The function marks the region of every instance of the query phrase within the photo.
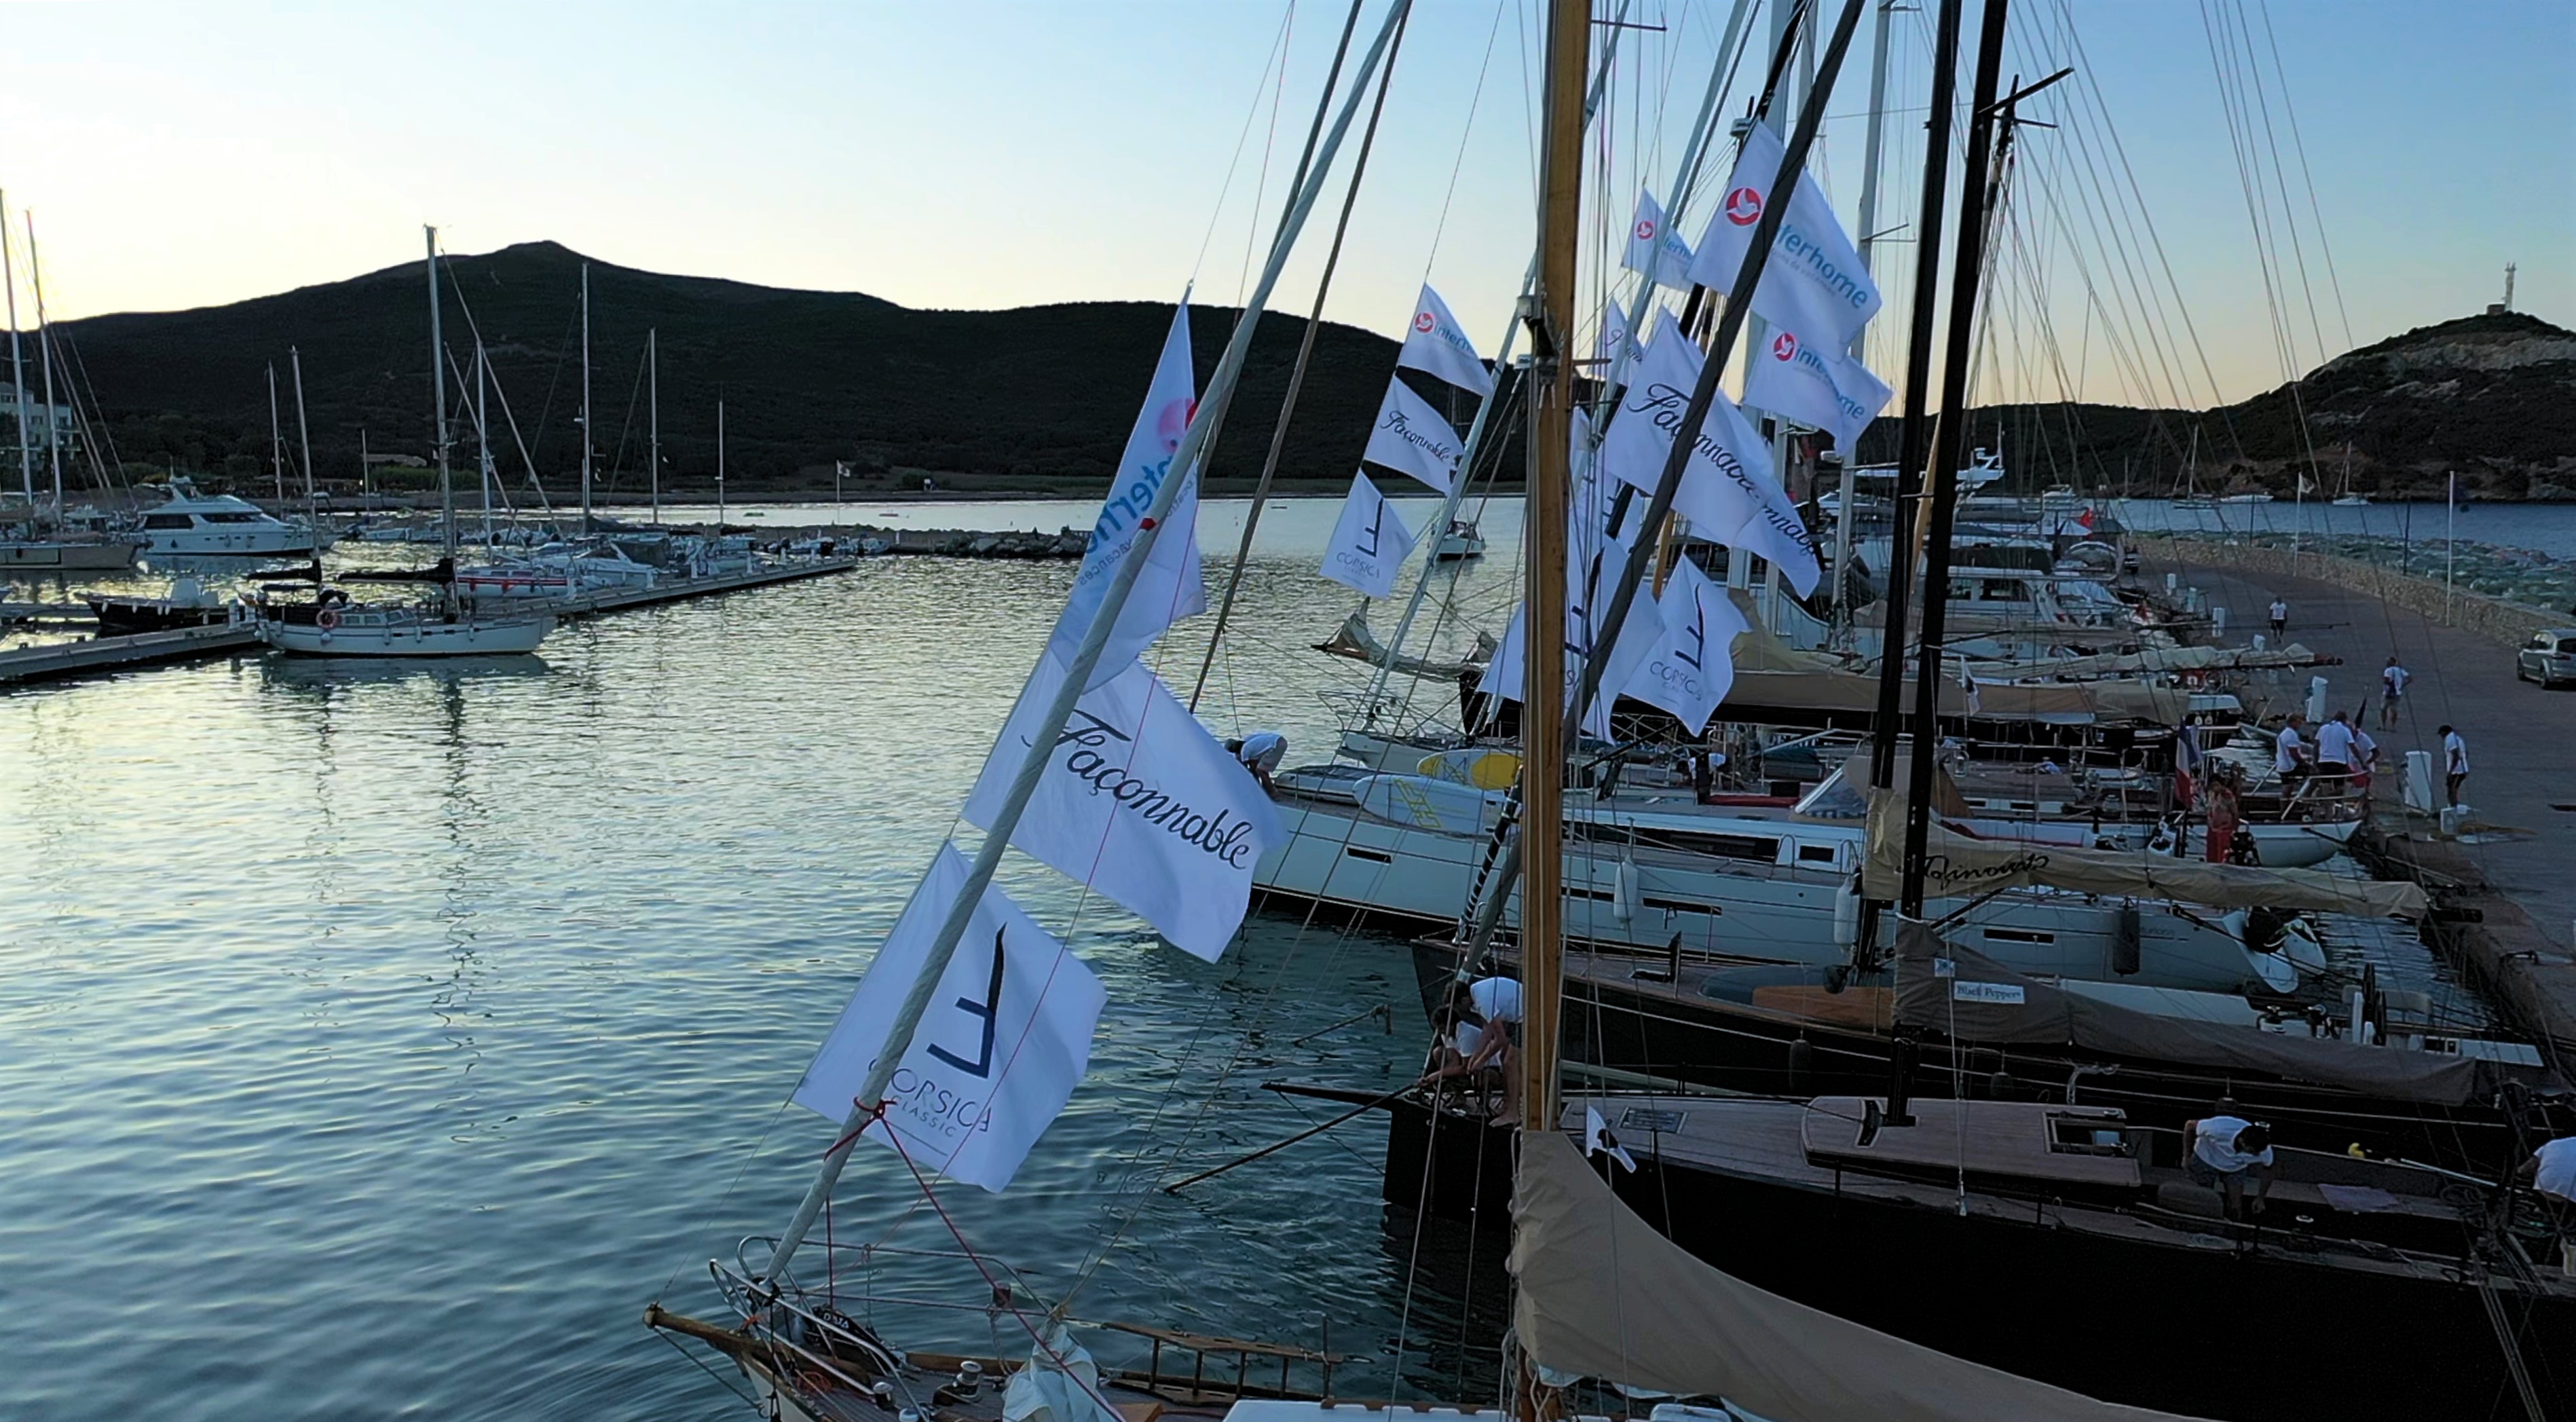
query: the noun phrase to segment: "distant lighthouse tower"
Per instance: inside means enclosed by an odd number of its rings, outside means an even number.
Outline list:
[[[2509,313],[2513,308],[2513,294],[2517,267],[2512,263],[2507,263],[2504,268],[2505,280],[2503,298],[2501,302],[2489,306],[2487,314],[2493,315]]]

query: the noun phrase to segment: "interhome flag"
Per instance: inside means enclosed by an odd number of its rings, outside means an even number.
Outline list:
[[[1412,539],[1389,502],[1364,474],[1356,474],[1320,568],[1322,575],[1373,599],[1386,599],[1393,591],[1401,565],[1412,548]]]
[[[1627,682],[1625,694],[1670,712],[1696,735],[1703,733],[1711,716],[1732,686],[1731,648],[1734,637],[1750,628],[1734,601],[1685,557],[1674,564],[1659,602],[1663,633],[1656,650]]]
[[[1131,660],[1113,677],[1082,694],[1069,721],[1048,746],[1044,771],[1011,839],[1013,845],[1136,914],[1182,950],[1212,962],[1221,956],[1245,914],[1255,867],[1265,851],[1283,839],[1271,801],[1248,770],[1219,744],[1143,664]],[[1042,659],[964,806],[969,822],[989,830],[1065,673]]]
[[[1847,346],[1884,304],[1880,293],[1817,184],[1801,171],[1752,304],[1754,314],[1818,336],[1824,344]],[[1726,191],[1699,244],[1689,273],[1691,280],[1721,292],[1730,291],[1749,249],[1784,153],[1779,135],[1758,122],[1748,130]]]
[[[1693,533],[1772,561],[1802,597],[1811,592],[1822,574],[1815,541],[1773,476],[1769,452],[1742,413],[1720,389],[1716,394],[1673,503],[1673,510],[1690,519]],[[1627,388],[1599,452],[1603,472],[1652,495],[1700,374],[1702,355],[1667,312]]]
[[[1187,304],[1184,300],[1174,317],[1144,404],[1128,438],[1111,491],[1100,512],[1065,609],[1049,638],[1048,653],[1060,666],[1069,666],[1164,481],[1175,476],[1187,479],[1128,598],[1090,684],[1096,687],[1138,657],[1175,621],[1206,611],[1207,603],[1196,528],[1197,496],[1194,471],[1174,471],[1170,463],[1196,408]]]
[[[988,885],[892,1080],[883,1115],[863,1134],[898,1146],[916,1164],[997,1193],[1005,1188],[1028,1151],[1062,1109],[1086,1070],[1091,1041],[1107,995],[1093,972],[998,889]],[[792,1099],[836,1122],[847,1116],[969,872],[955,846],[945,843],[797,1087]]]
[[[1861,434],[1889,401],[1893,392],[1849,354],[1844,346],[1809,340],[1791,325],[1773,322],[1767,344],[1755,350],[1747,375],[1744,403],[1790,421],[1832,433],[1836,448],[1849,455]]]
[[[1622,263],[1625,269],[1647,275],[1657,285],[1685,290],[1691,285],[1692,249],[1668,225],[1662,208],[1650,191],[1641,191]]]
[[[1363,460],[1409,475],[1444,495],[1450,492],[1464,444],[1444,415],[1410,389],[1399,377],[1392,377],[1363,454]]]
[[[1399,366],[1421,370],[1449,384],[1490,396],[1494,387],[1494,378],[1438,294],[1427,283],[1422,290],[1399,357]]]

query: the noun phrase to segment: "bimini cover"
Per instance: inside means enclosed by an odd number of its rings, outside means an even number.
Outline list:
[[[2263,908],[2416,919],[2426,912],[2427,898],[2416,885],[2363,879],[2314,870],[2212,864],[2148,850],[2115,851],[1973,837],[1946,827],[1935,818],[1927,835],[1926,896],[1944,898],[2033,885],[2113,897],[2159,898],[2221,908]],[[1899,898],[1903,875],[1905,830],[1904,797],[1885,793],[1871,797],[1863,893],[1888,902]]]
[[[1909,924],[1900,932],[1897,968],[1897,1020],[1934,1030],[1967,1042],[2075,1046],[2098,1052],[2238,1072],[2252,1072],[2409,1102],[2454,1106],[2491,1097],[2500,1083],[2497,1067],[2479,1060],[2425,1051],[2271,1034],[2249,1026],[2151,1014],[2059,990],[1964,948],[1945,945],[1923,924]],[[1936,968],[1936,958],[1953,964],[1946,976]]]
[[[1523,1135],[1514,1198],[1515,1235],[1510,1262],[1518,1283],[1515,1322],[1520,1343],[1541,1367],[1651,1391],[1721,1398],[1741,1412],[1780,1422],[2165,1422],[2177,1415],[2108,1403],[1931,1350],[1761,1290],[1693,1258],[1630,1211],[1590,1169],[1564,1134]]]

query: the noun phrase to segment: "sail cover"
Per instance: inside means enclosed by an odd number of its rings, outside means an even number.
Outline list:
[[[2060,990],[2014,972],[1968,949],[1942,943],[1924,924],[1908,924],[1901,933],[1897,971],[1897,1015],[1901,1022],[1931,1028],[1964,1041],[2072,1046],[2105,1053],[2275,1076],[2398,1100],[2454,1106],[2491,1097],[2498,1086],[2495,1067],[2484,1061],[2429,1052],[2278,1035],[2243,1026],[2145,1013]],[[1961,984],[2018,988],[2018,999],[2011,993],[1958,991]],[[1948,959],[1956,976],[1941,975],[1934,959]]]
[[[1515,1322],[1520,1342],[1543,1368],[1647,1390],[1723,1398],[1732,1408],[1778,1422],[2114,1422],[2162,1422],[2177,1415],[2103,1402],[1922,1347],[1756,1288],[1694,1258],[1639,1218],[1593,1173],[1564,1134],[1523,1135],[1514,1198],[1515,1237],[1509,1262],[1518,1282]]]
[[[2219,908],[2263,908],[2416,919],[2426,912],[2427,898],[2416,885],[2351,878],[2322,871],[2214,864],[2147,851],[2114,851],[1971,837],[1934,819],[1927,837],[1926,894],[1939,898],[2034,885],[2107,896],[2164,898]],[[1870,897],[1895,900],[1903,878],[1905,829],[1903,796],[1875,796],[1869,813],[1863,891]]]

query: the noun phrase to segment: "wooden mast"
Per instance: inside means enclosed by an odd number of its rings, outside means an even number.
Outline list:
[[[1532,424],[1526,499],[1526,682],[1522,703],[1523,781],[1521,959],[1524,990],[1522,1130],[1555,1130],[1562,942],[1561,853],[1564,733],[1566,578],[1575,374],[1570,346],[1574,325],[1585,92],[1591,20],[1589,0],[1553,0],[1549,9],[1537,288],[1523,315],[1533,337]]]

